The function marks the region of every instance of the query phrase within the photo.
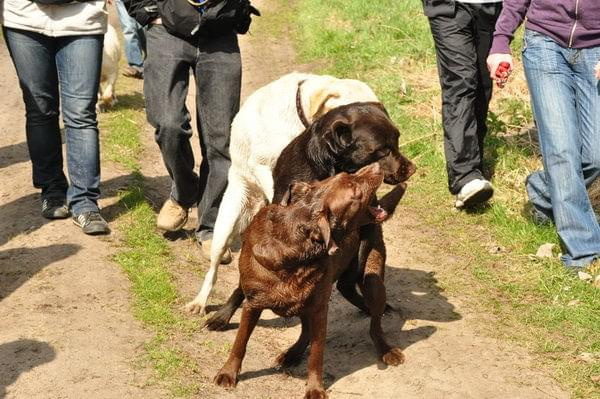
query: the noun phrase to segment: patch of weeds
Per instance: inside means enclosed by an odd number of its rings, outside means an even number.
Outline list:
[[[154,337],[144,345],[146,357],[144,363],[153,367],[157,381],[168,388],[174,397],[190,397],[198,392],[198,384],[189,384],[183,376],[195,367],[193,360],[177,348],[176,344],[170,342],[173,335],[188,332],[197,326],[197,321],[183,319],[174,309],[178,295],[169,266],[174,260],[167,242],[156,230],[155,215],[150,203],[145,198],[144,180],[140,171],[140,158],[143,146],[140,136],[145,117],[139,82],[132,82],[125,79],[119,87],[124,91],[128,90],[130,94],[119,96],[119,102],[115,108],[99,115],[103,158],[119,164],[131,173],[128,185],[119,192],[119,206],[124,210],[114,224],[122,245],[113,258],[116,263],[120,265],[132,284],[133,310],[135,317],[154,333]]]

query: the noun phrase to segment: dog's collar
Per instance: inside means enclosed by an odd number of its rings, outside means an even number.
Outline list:
[[[302,105],[301,91],[301,87],[305,80],[301,80],[298,84],[298,86],[296,94],[296,103],[297,113],[299,117],[300,120],[306,129],[309,127],[309,122],[304,112]]]

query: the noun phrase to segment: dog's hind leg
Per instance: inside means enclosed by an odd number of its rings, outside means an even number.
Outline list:
[[[381,325],[381,320],[386,307],[386,292],[384,282],[384,269],[386,256],[382,230],[380,225],[369,225],[373,229],[370,235],[373,245],[366,258],[362,288],[365,301],[370,312],[371,317],[370,328],[370,335],[379,355],[385,364],[395,366],[404,362],[405,357],[400,348],[391,347],[386,341],[384,335]]]
[[[206,320],[205,325],[208,330],[224,330],[227,326],[232,316],[242,303],[244,299],[244,294],[241,288],[238,286],[232,293],[225,304],[217,311],[214,313]]]
[[[354,258],[348,268],[339,278],[336,285],[337,288],[344,298],[367,315],[371,315],[369,309],[365,302],[364,298],[357,290],[357,285],[359,286],[362,292],[364,292],[364,280],[363,282],[364,269],[369,252],[373,249],[369,239],[363,239],[360,244],[358,256]],[[385,309],[385,313],[396,310],[392,306],[386,303]]]
[[[307,317],[304,314],[301,318],[302,325],[301,333],[297,341],[288,349],[280,354],[276,359],[276,363],[279,367],[286,368],[297,365],[302,359],[302,357],[310,341],[310,329]]]
[[[245,210],[249,205],[251,198],[248,183],[236,170],[232,165],[228,173],[228,184],[223,196],[219,209],[215,223],[211,246],[211,264],[219,264],[223,255],[230,246],[237,235],[243,231],[240,228],[240,224],[245,215]]]
[[[357,291],[357,282],[359,275],[362,275],[362,271],[359,268],[359,258],[355,257],[348,268],[339,278],[336,285],[337,288],[344,298],[361,311],[369,315],[369,310],[365,303],[364,298]]]
[[[228,176],[228,185],[223,197],[219,210],[215,224],[211,246],[210,266],[200,290],[195,299],[187,304],[185,308],[188,312],[196,314],[204,314],[207,302],[216,281],[219,264],[225,252],[233,239],[237,223],[243,210],[246,205],[248,194],[246,182],[236,172],[230,168]]]

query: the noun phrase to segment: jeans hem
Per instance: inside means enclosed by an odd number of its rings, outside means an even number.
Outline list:
[[[77,207],[71,207],[71,212],[73,216],[75,218],[84,213],[89,212],[99,212],[99,208],[97,206],[93,206],[85,205],[87,206]]]
[[[213,235],[213,231],[211,230],[201,230],[196,232],[196,238],[198,242],[200,242],[208,240],[212,240]]]
[[[561,260],[564,266],[568,268],[575,267],[587,267],[596,260],[600,258],[600,253],[575,260],[574,260],[568,255],[562,255]]]

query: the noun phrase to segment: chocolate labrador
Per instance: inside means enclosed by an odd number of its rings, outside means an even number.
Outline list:
[[[244,236],[239,262],[240,286],[245,297],[240,325],[229,358],[213,380],[222,387],[235,387],[249,338],[263,310],[268,309],[283,317],[299,316],[303,327],[298,341],[276,359],[280,366],[289,366],[299,362],[308,345],[311,346],[308,362],[308,378],[305,398],[326,398],[322,377],[328,305],[333,283],[344,276],[346,270],[356,256],[356,249],[360,240],[360,226],[383,222],[388,217],[387,212],[378,206],[373,206],[373,196],[385,177],[379,163],[374,163],[353,174],[341,173],[320,182],[293,184],[282,199],[282,204],[269,205],[261,210],[252,221]],[[394,364],[401,363],[405,357],[399,348],[389,348],[388,357],[394,356]],[[367,306],[371,306],[371,300],[377,300],[376,296],[366,295]]]
[[[399,132],[390,119],[385,109],[380,103],[370,102],[357,102],[332,109],[317,119],[285,148],[278,159],[274,172],[275,192],[273,202],[277,204],[283,197],[293,181],[307,182],[326,178],[342,171],[352,172],[375,161],[380,164],[386,183],[395,184],[406,181],[415,171],[415,165],[399,152]],[[361,243],[353,267],[347,270],[347,277],[338,281],[337,288],[347,300],[364,312],[372,316],[372,336],[382,337],[380,322],[381,317],[386,308],[386,295],[383,283],[385,260],[386,255],[381,225],[366,225],[361,230]],[[244,297],[241,288],[236,288],[226,303],[205,322],[209,330],[220,330],[226,328],[233,314],[243,301]],[[404,191],[402,186],[398,186],[379,201],[380,205],[391,215]],[[372,295],[377,296],[377,303],[383,302],[383,307],[367,307],[364,299],[357,291],[357,285],[363,293],[367,291]],[[381,353],[387,353],[389,347],[382,338],[376,338],[376,344]]]

